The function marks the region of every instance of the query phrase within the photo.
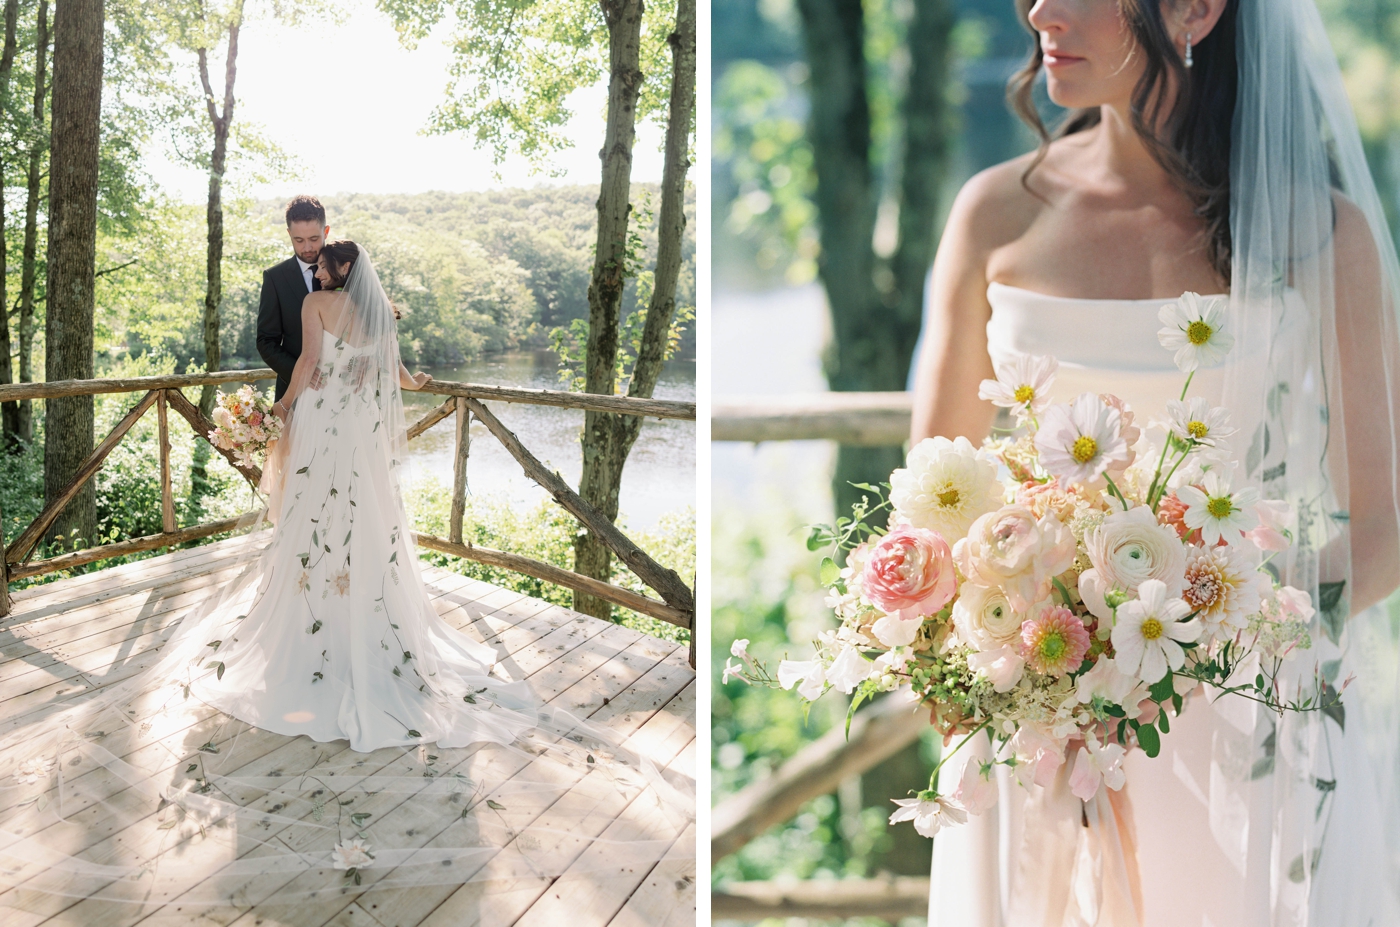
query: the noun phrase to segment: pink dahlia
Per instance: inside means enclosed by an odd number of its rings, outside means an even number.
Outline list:
[[[1090,646],[1090,636],[1082,620],[1064,606],[1045,606],[1022,624],[1020,652],[1029,667],[1036,672],[1053,676],[1060,676],[1077,669],[1081,664]]]

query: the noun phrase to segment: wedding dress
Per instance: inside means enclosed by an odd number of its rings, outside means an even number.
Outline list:
[[[297,402],[271,466],[273,530],[250,539],[219,585],[179,620],[154,666],[78,705],[54,704],[9,724],[0,735],[0,903],[48,915],[75,904],[200,907],[294,901],[335,891],[384,891],[473,884],[476,917],[491,922],[490,897],[536,892],[564,873],[648,872],[662,857],[686,857],[686,847],[672,846],[694,816],[693,779],[660,769],[640,743],[550,702],[563,693],[537,692],[498,651],[449,626],[436,612],[420,574],[398,481],[406,442],[393,311],[364,249],[323,317],[338,320],[305,348],[319,350],[317,367],[298,371],[290,388]]]

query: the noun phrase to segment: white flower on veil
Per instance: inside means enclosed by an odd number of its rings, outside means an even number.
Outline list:
[[[15,779],[21,784],[32,784],[47,776],[54,763],[53,758],[37,757],[21,762],[15,773]]]
[[[347,841],[343,841],[335,845],[333,852],[333,860],[334,868],[342,870],[366,868],[375,858],[370,851],[372,844],[358,836]]]
[[[1223,296],[1203,296],[1187,291],[1176,301],[1163,306],[1159,313],[1159,319],[1165,327],[1158,332],[1159,343],[1166,349],[1175,351],[1174,361],[1182,372],[1190,373],[1202,365],[1211,366],[1221,362],[1234,344],[1234,337],[1225,331],[1228,298]]]

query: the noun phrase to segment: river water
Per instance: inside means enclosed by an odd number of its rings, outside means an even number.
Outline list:
[[[696,424],[689,421],[646,419],[624,469],[620,500],[621,521],[633,530],[650,530],[664,516],[696,505]],[[533,454],[577,489],[581,468],[580,434],[583,422],[582,411],[516,403],[491,402],[487,405]],[[523,388],[560,389],[556,356],[548,350],[491,355],[457,367],[422,367],[436,379]],[[469,492],[478,495],[500,494],[521,507],[532,506],[549,495],[530,479],[483,425],[473,422],[468,473]],[[455,430],[450,416],[410,443],[410,482],[430,477],[451,489]],[[695,361],[671,361],[666,364],[655,392],[655,398],[695,402]],[[412,424],[447,397],[403,391],[407,423]]]

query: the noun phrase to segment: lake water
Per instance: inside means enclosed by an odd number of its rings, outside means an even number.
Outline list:
[[[621,518],[631,530],[650,530],[663,515],[696,506],[696,428],[691,421],[646,419],[624,469],[620,500]],[[491,402],[487,405],[533,454],[577,489],[581,470],[580,434],[584,415],[582,411],[516,403]],[[518,464],[481,423],[473,423],[467,485],[473,495],[501,494],[520,506],[532,506],[549,495],[525,475]],[[548,351],[510,353],[481,358],[461,366],[421,368],[438,379],[522,388],[561,389],[556,356]],[[455,430],[451,416],[409,444],[410,481],[430,476],[451,488]],[[695,402],[696,396],[694,361],[672,361],[666,365],[655,391],[655,398]],[[410,425],[444,400],[444,396],[403,391],[405,414]]]

